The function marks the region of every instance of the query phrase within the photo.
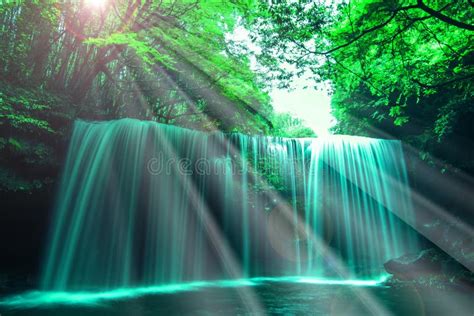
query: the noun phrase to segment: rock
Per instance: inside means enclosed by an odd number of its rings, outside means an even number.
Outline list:
[[[455,218],[448,223],[437,219],[434,222],[422,225],[425,233],[422,232],[423,235],[431,236],[435,238],[434,242],[442,246],[449,255],[459,261],[466,267],[472,271],[474,271],[474,238],[472,234],[466,233],[466,226],[467,218],[465,222],[459,218]],[[438,249],[433,243],[428,247],[432,247]]]
[[[390,260],[384,264],[386,271],[391,274],[400,279],[412,279],[418,277],[418,276],[440,274],[441,272],[441,258],[439,252],[432,248],[433,249],[424,250],[418,254],[408,254],[398,258]]]
[[[394,259],[390,260],[383,265],[388,273],[392,274],[395,279],[404,280],[411,280],[429,277],[441,277],[445,279],[455,279],[465,278],[466,275],[471,274],[470,271],[457,262],[441,250],[434,248],[423,250],[417,254],[410,254]]]

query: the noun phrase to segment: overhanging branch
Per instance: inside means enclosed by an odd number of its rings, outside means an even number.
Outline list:
[[[434,17],[442,21],[447,23],[467,30],[474,31],[474,25],[468,24],[451,18],[429,7],[425,4],[424,4],[422,0],[417,0],[417,7],[433,16]]]

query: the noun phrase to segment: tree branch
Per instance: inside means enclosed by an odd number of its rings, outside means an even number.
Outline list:
[[[448,81],[433,85],[423,83],[417,79],[413,78],[412,81],[424,88],[436,88],[448,85],[453,83],[470,79],[474,78],[474,73],[473,75],[469,75],[461,77],[456,78]]]
[[[451,18],[431,8],[424,4],[422,0],[417,0],[417,7],[422,10],[428,13],[434,17],[442,21],[447,23],[467,30],[474,31],[474,25],[469,24],[461,22],[457,20]]]
[[[398,13],[404,11],[416,8],[419,6],[417,5],[411,5],[409,6],[401,7],[393,11],[392,10],[392,15],[385,21],[380,24],[374,26],[363,31],[358,35],[352,39],[347,42],[343,44],[333,48],[327,51],[322,52],[314,51],[310,51],[314,54],[321,55],[327,55],[338,50],[348,46],[357,41],[368,34],[372,32],[382,28],[389,24],[396,16]],[[310,50],[305,47],[305,48],[308,52]]]

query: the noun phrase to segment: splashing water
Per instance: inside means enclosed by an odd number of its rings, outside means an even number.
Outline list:
[[[416,234],[403,221],[413,216],[402,149],[398,141],[346,136],[337,136],[321,139],[292,139],[217,133],[205,133],[149,122],[124,119],[110,122],[76,122],[61,183],[48,251],[42,278],[42,290],[59,291],[107,290],[132,287],[173,284],[196,281],[250,278],[269,276],[298,276],[310,278],[353,279],[380,279],[383,274],[383,262],[417,248]]]

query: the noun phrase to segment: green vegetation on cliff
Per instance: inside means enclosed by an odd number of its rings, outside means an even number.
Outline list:
[[[37,89],[18,88],[4,82],[0,82],[0,190],[29,191],[33,189],[41,189],[44,185],[53,182],[51,177],[55,174],[58,167],[59,149],[64,146],[65,135],[72,115],[68,114],[71,109],[71,103],[64,99]]]
[[[274,2],[262,5],[260,15],[251,26],[254,40],[262,50],[259,56],[260,63],[266,66],[270,77],[289,82],[296,76],[309,73],[315,78],[315,82],[331,82],[333,92],[332,101],[333,114],[338,121],[333,131],[341,134],[364,135],[379,137],[392,137],[404,140],[419,150],[420,156],[424,160],[453,166],[474,174],[474,91],[473,87],[474,71],[474,9],[471,1],[430,1],[412,0],[394,1],[358,0],[354,1],[327,1],[322,3],[314,1]]]

